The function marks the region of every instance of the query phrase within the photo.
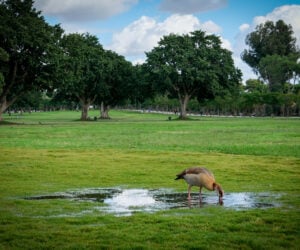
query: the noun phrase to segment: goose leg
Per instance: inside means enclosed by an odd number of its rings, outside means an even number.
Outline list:
[[[191,191],[191,187],[193,186],[189,185],[188,188],[188,198],[190,201],[191,198],[191,194],[190,196]]]
[[[200,187],[199,192],[199,200],[202,200],[202,192],[201,194],[202,187]]]

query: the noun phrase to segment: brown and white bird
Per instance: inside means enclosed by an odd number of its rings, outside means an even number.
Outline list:
[[[192,198],[191,197],[190,195],[192,186],[196,186],[200,187],[199,194],[201,200],[201,191],[204,186],[207,190],[213,191],[217,191],[220,200],[221,200],[224,194],[223,190],[219,184],[215,182],[215,179],[213,173],[207,169],[203,167],[192,167],[182,171],[182,172],[176,175],[178,177],[174,180],[183,179],[189,184],[188,189],[188,199]]]

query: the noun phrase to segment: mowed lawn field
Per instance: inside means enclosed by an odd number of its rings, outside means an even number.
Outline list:
[[[300,118],[202,117],[194,117],[187,121],[179,121],[172,115],[172,121],[168,120],[169,115],[119,111],[111,111],[112,120],[82,122],[78,120],[80,113],[73,111],[57,111],[5,116],[5,122],[0,125],[0,249],[299,249],[300,243]],[[217,180],[224,187],[225,194],[238,193],[264,194],[272,199],[276,196],[276,206],[267,208],[234,209],[226,206],[226,198],[223,206],[215,204],[163,210],[149,213],[145,211],[132,213],[131,216],[120,216],[97,209],[105,204],[71,199],[48,199],[36,200],[27,198],[64,192],[97,188],[164,189],[185,193],[188,186],[182,181],[174,181],[175,175],[185,168],[196,165],[205,166],[212,170]],[[205,195],[217,198],[214,192],[204,191]],[[90,111],[90,117],[98,116],[98,111]],[[195,194],[199,191],[194,187]]]

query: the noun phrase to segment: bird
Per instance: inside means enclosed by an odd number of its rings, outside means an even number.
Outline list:
[[[213,191],[217,191],[217,193],[219,197],[219,201],[221,201],[224,194],[224,192],[220,184],[216,183],[215,180],[213,173],[204,167],[192,167],[184,170],[180,173],[175,176],[177,176],[175,180],[183,179],[189,184],[188,189],[188,198],[190,201],[191,197],[191,189],[193,186],[197,186],[200,188],[199,193],[199,197],[201,201],[201,191],[204,186],[207,190]]]

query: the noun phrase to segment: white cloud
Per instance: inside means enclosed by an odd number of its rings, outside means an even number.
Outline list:
[[[241,24],[239,28],[240,32],[242,32],[247,31],[250,27],[250,25],[248,24],[242,24],[242,26]]]
[[[202,12],[221,8],[227,5],[227,0],[163,0],[160,6],[161,10],[173,13],[186,14],[190,14]]]
[[[221,31],[220,27],[211,21],[201,23],[199,19],[192,15],[181,15],[175,14],[167,18],[163,21],[159,22],[155,19],[150,17],[144,16],[134,22],[130,24],[121,31],[113,35],[112,43],[109,47],[109,49],[113,50],[120,54],[127,56],[127,57],[141,55],[139,56],[143,57],[145,51],[149,51],[156,46],[158,42],[163,36],[171,33],[178,34],[186,34],[199,29],[203,30],[209,33],[216,33]]]
[[[201,26],[201,28],[205,31],[209,33],[220,33],[222,32],[222,28],[212,21],[208,21],[204,22]]]
[[[291,25],[293,29],[294,33],[294,37],[295,36],[297,40],[297,44],[300,45],[300,5],[286,5],[274,9],[274,11],[265,16],[261,16],[257,17],[254,18],[253,25],[258,25],[267,21],[271,21],[275,22],[280,19],[281,19],[286,23]]]
[[[132,63],[134,65],[140,65],[144,63],[145,61],[145,57],[142,58],[134,59],[133,58]]]
[[[222,43],[222,47],[228,50],[233,52],[233,49],[231,44],[229,40],[225,39],[222,37],[220,37],[220,39]]]
[[[85,21],[89,21],[105,19],[117,14],[121,13],[127,10],[132,6],[138,2],[138,0],[114,0],[112,1],[104,0],[57,0],[36,0],[34,5],[38,10],[42,10],[43,15],[56,16],[59,20],[76,22]]]
[[[156,26],[156,21],[150,17],[142,16],[140,19],[132,23],[123,29],[120,33],[116,33],[113,35],[112,44],[109,48],[123,55],[136,55],[142,53],[149,48],[151,48],[158,38],[156,33],[152,33]]]
[[[246,35],[254,31],[257,25],[264,23],[267,21],[271,21],[275,22],[281,19],[286,23],[291,25],[293,29],[295,38],[297,39],[297,45],[300,46],[300,5],[285,5],[280,7],[276,8],[270,13],[265,16],[260,16],[254,17],[252,24],[242,24],[239,28],[239,32],[236,37],[236,41],[234,47],[234,58],[236,66],[241,69],[243,73],[243,77],[244,81],[250,78],[257,78],[257,76],[253,73],[251,68],[241,60],[240,56],[244,49],[248,49],[245,43]]]

